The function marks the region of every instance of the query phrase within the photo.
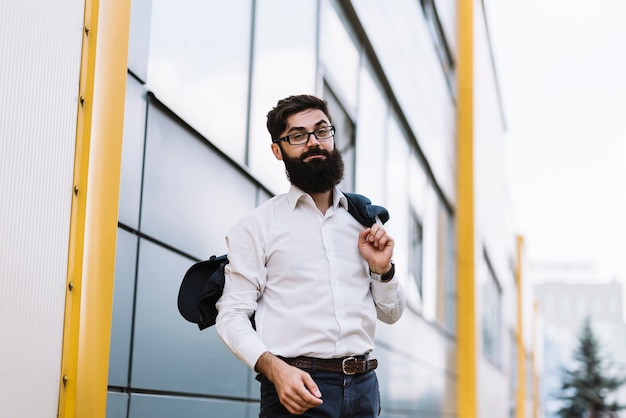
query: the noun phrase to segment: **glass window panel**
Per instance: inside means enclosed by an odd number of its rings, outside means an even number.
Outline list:
[[[386,174],[386,201],[394,201],[398,206],[402,206],[406,212],[406,204],[408,188],[409,162],[410,151],[407,140],[399,124],[393,114],[388,119],[385,145],[384,150],[385,165],[381,167],[382,172]]]
[[[416,284],[420,297],[422,296],[422,277],[423,273],[422,269],[423,247],[423,228],[417,215],[412,211],[411,221],[411,227],[409,231],[410,254],[409,263],[409,270]]]
[[[444,74],[450,86],[450,89],[453,95],[455,90],[454,86],[455,64],[452,52],[446,38],[443,26],[442,25],[438,11],[435,6],[434,0],[420,0],[422,7],[423,14],[430,31],[434,46],[436,50],[440,60]]]
[[[454,176],[455,112],[456,108],[426,23],[423,16],[420,3],[414,0],[397,0],[390,3],[376,0],[354,0],[352,3],[368,35],[396,97],[401,107],[407,110],[405,116],[441,187],[449,200],[453,202],[454,192]]]
[[[151,8],[152,0],[144,0],[140,1],[131,1],[131,15],[129,41],[128,68],[133,74],[145,83],[147,79],[147,67],[150,37]]]
[[[402,282],[406,289],[407,305],[415,311],[420,311],[422,304],[421,298],[415,281],[410,279],[409,260],[412,255],[410,251],[410,240],[411,216],[408,198],[409,191],[407,182],[409,171],[410,151],[405,137],[396,119],[392,116],[388,119],[384,152],[382,157],[385,162],[381,167],[381,171],[384,175],[385,185],[385,197],[381,204],[389,210],[391,217],[386,229],[394,239],[396,243],[394,250],[394,259],[399,276],[407,279]]]
[[[135,394],[131,395],[130,412],[129,417],[148,418],[170,418],[174,417],[195,418],[220,417],[220,418],[235,417],[244,417],[246,413],[246,404],[241,402],[222,400],[205,399],[183,398],[153,395]],[[205,376],[206,379],[216,378],[214,376]]]
[[[274,193],[286,192],[288,186],[283,163],[276,160],[270,149],[271,139],[266,127],[266,115],[276,104],[279,99],[296,94],[314,94],[316,90],[316,32],[317,0],[260,0],[256,2],[255,15],[254,56],[249,139],[250,137],[248,163],[255,176]]]
[[[258,206],[264,202],[272,197],[272,195],[268,193],[264,190],[259,188],[258,191],[257,202],[256,206]]]
[[[177,298],[179,287],[185,272],[194,262],[146,240],[141,240],[140,244],[137,286],[136,316],[134,329],[133,366],[131,384],[132,388],[239,397],[244,397],[248,395],[249,375],[247,366],[234,357],[218,337],[214,326],[199,332],[197,325],[184,320],[177,308]],[[168,416],[185,416],[183,413]]]
[[[106,413],[106,418],[127,418],[127,410],[129,398],[129,395],[125,393],[107,392]]]
[[[361,75],[356,137],[356,162],[355,189],[367,195],[374,202],[383,201],[384,175],[381,175],[384,166],[386,123],[388,112],[387,104],[368,67],[364,67],[361,71]]]
[[[444,31],[446,39],[452,52],[452,56],[457,56],[457,26],[458,2],[455,0],[434,0],[438,16]]]
[[[381,417],[443,417],[454,416],[454,414],[444,414],[441,408],[445,405],[446,389],[454,384],[449,375],[433,367],[427,362],[415,362],[407,361],[406,355],[400,352],[389,351],[385,352],[376,348],[376,356],[379,360],[379,366],[376,372],[380,385],[380,393],[383,410]],[[443,346],[438,346],[437,341],[429,340],[437,349],[442,350]],[[406,411],[405,414],[396,415],[395,411]],[[388,414],[385,414],[385,408],[388,408]]]
[[[114,291],[112,318],[111,338],[108,385],[123,387],[128,385],[131,335],[135,281],[135,274],[137,259],[137,236],[126,231],[118,228],[117,237]]]
[[[409,167],[409,188],[410,192],[408,196],[411,202],[412,207],[414,208],[418,216],[423,216],[425,209],[426,211],[427,194],[430,186],[429,187],[431,181],[426,172],[420,156],[416,152],[412,152]]]
[[[132,228],[138,229],[140,200],[145,132],[146,106],[146,95],[143,87],[131,74],[127,76],[124,124],[122,151],[119,206],[118,221]]]
[[[510,358],[509,365],[509,384],[510,402],[509,417],[513,418],[517,416],[516,411],[517,406],[516,403],[517,399],[516,392],[518,384],[518,357],[517,359],[518,352],[517,339],[515,334],[511,333],[509,337],[509,341],[510,349],[509,354]]]
[[[350,110],[354,110],[356,106],[360,57],[356,46],[334,7],[327,0],[321,1],[320,24],[320,58],[328,72],[325,76],[332,81],[331,85],[338,90],[340,96],[346,100]]]
[[[256,206],[256,186],[242,176],[237,170],[196,135],[175,121],[154,104],[149,109],[142,211],[141,231],[181,250],[202,259],[226,251],[225,236],[232,224]]]
[[[420,83],[433,83],[431,77],[421,81],[419,77],[426,77],[430,74],[424,74],[424,60],[430,55],[441,71],[428,31],[423,19],[419,2],[412,0],[399,0],[392,2],[383,2],[375,0],[356,0],[352,3],[370,39],[383,68],[400,102],[405,109],[419,109],[418,102],[431,100],[428,96],[420,97]]]
[[[430,184],[424,197],[423,227],[423,279],[422,283],[423,307],[423,314],[425,318],[432,321],[436,321],[437,303],[437,288],[438,264],[437,260],[438,250],[438,199],[436,193]]]
[[[501,366],[502,327],[502,302],[501,304],[502,293],[490,262],[485,252],[483,260],[483,267],[480,273],[484,275],[482,282],[482,301],[481,305],[482,313],[482,349],[484,356],[497,366]]]
[[[208,1],[202,0],[188,0],[181,2],[166,0],[153,0],[150,48],[148,67],[148,87],[162,101],[188,123],[236,160],[243,162],[245,155],[247,100],[248,96],[251,31],[251,0]]]
[[[444,218],[445,228],[445,240],[443,246],[445,250],[445,264],[444,268],[445,282],[445,309],[444,326],[447,331],[454,335],[456,334],[457,300],[456,254],[455,225],[455,218],[450,214],[446,208],[442,207],[439,214]]]
[[[329,111],[332,117],[332,122],[336,129],[334,138],[335,146],[341,153],[344,164],[344,177],[342,181],[339,185],[340,189],[349,192],[354,191],[354,170],[355,160],[354,144],[355,128],[354,123],[345,110],[342,104],[328,87],[325,86],[324,98],[328,104]]]
[[[447,258],[449,242],[448,241],[448,221],[447,212],[440,199],[438,200],[437,223],[437,270],[436,283],[437,291],[437,302],[436,313],[437,323],[446,329],[446,320],[448,297],[448,289],[447,274],[448,262]]]
[[[258,418],[260,414],[260,403],[254,403],[250,402],[252,403],[248,403],[247,408],[248,406],[248,411],[247,418]],[[256,393],[260,393],[260,388],[258,392]]]

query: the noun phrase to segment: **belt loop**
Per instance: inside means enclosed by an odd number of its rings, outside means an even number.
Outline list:
[[[317,369],[317,358],[312,358],[312,365],[311,369],[312,373],[315,373]]]

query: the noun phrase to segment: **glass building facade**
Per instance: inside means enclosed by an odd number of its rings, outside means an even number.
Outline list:
[[[226,251],[224,236],[234,222],[268,198],[288,190],[283,164],[273,157],[264,117],[281,97],[308,92],[327,99],[337,131],[335,139],[347,166],[341,189],[366,195],[375,203],[387,207],[392,216],[387,228],[396,241],[394,259],[408,298],[404,317],[392,326],[378,323],[375,356],[378,360],[383,417],[457,417],[455,222],[456,95],[455,62],[457,37],[456,2],[444,0],[222,0],[145,0],[132,2],[113,315],[106,418],[225,417],[257,417],[259,410],[259,386],[252,372],[226,349],[212,327],[201,332],[179,315],[176,303],[179,285],[186,270],[195,262]],[[485,260],[491,260],[482,297],[493,298],[483,320],[488,328],[484,350],[495,363],[484,366],[505,391],[509,386],[505,364],[511,363],[511,345],[503,342],[513,318],[507,318],[500,299],[510,293],[513,280],[505,249],[493,251],[485,244]],[[482,418],[510,412],[512,394],[504,393],[504,404]]]

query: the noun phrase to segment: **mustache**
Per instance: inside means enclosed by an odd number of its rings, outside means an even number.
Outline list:
[[[326,150],[319,148],[314,148],[302,154],[299,158],[300,161],[304,161],[304,159],[309,158],[307,157],[318,155],[322,155],[326,157],[330,157],[330,153]]]

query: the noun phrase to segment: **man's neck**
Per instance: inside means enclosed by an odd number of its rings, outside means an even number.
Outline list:
[[[328,191],[320,193],[309,193],[318,208],[322,214],[325,214],[328,209],[332,205],[333,197],[333,190]]]

